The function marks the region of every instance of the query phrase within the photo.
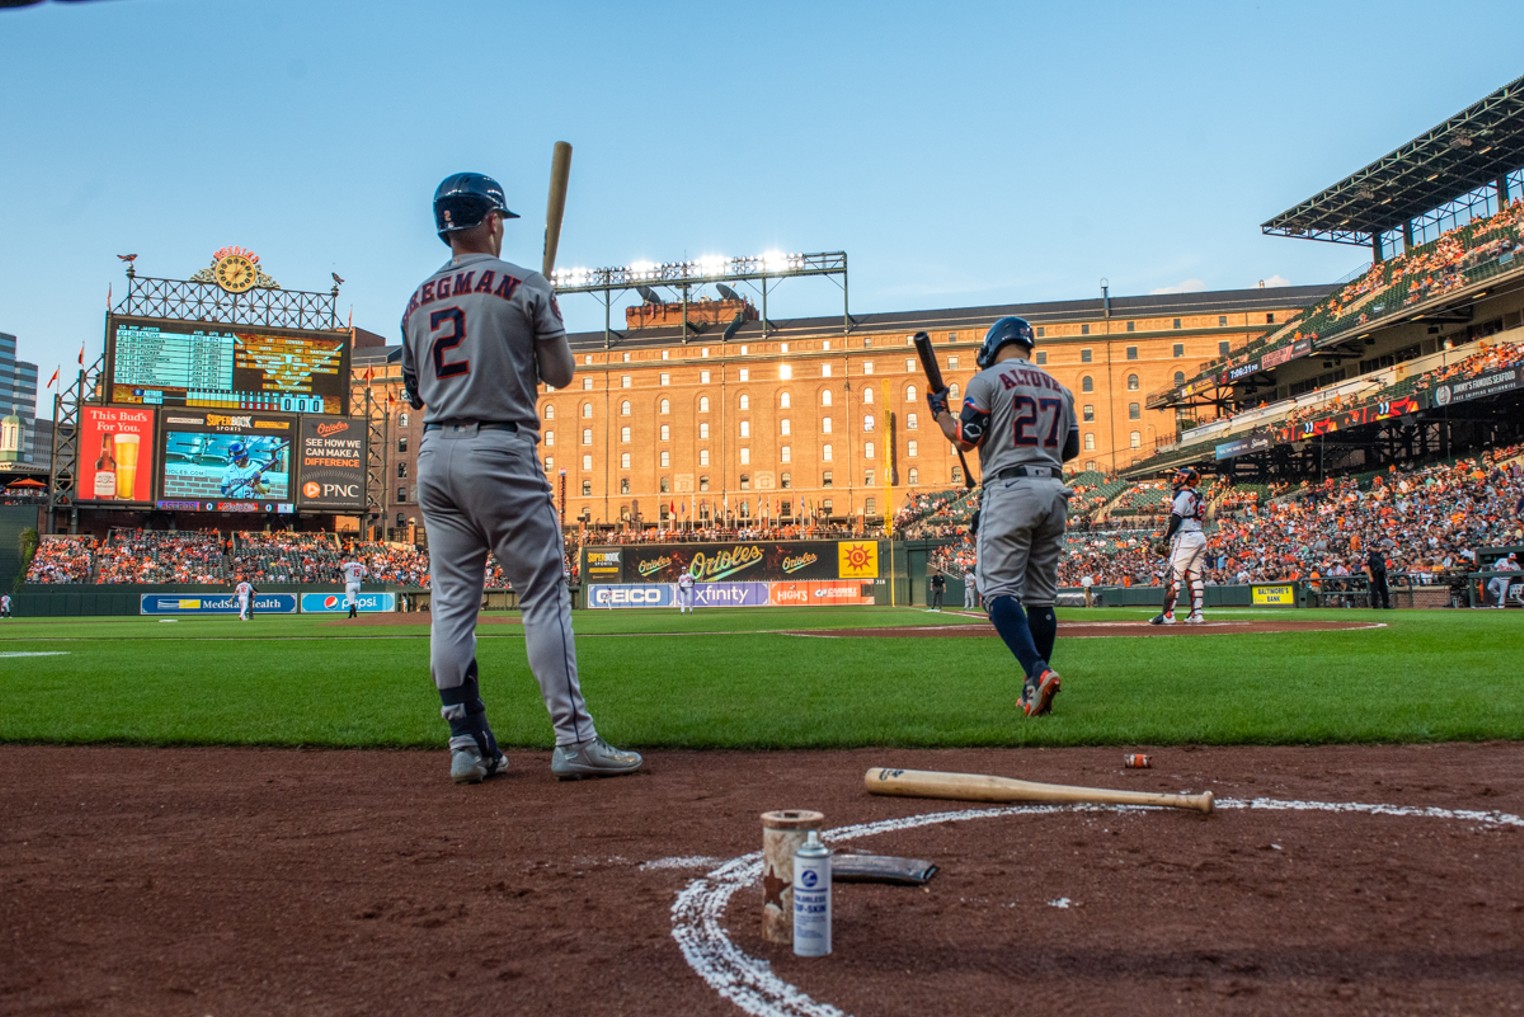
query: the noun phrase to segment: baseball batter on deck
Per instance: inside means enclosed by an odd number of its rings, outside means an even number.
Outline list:
[[[1058,568],[1067,521],[1067,500],[1073,492],[1062,483],[1062,465],[1079,454],[1079,435],[1071,392],[1027,358],[1036,342],[1032,327],[1021,317],[1004,317],[992,324],[976,357],[980,372],[968,383],[960,416],[949,413],[947,389],[926,395],[934,419],[949,441],[964,451],[978,449],[983,482],[976,547],[979,589],[994,628],[1023,668],[1025,679],[1018,705],[1028,717],[1047,714],[1060,687],[1060,675],[1049,666],[1058,630],[1054,606],[1058,585]]]
[[[496,180],[478,173],[457,173],[442,181],[432,202],[438,236],[451,248],[452,257],[414,292],[402,319],[404,381],[414,409],[426,409],[418,461],[420,502],[427,531],[432,566],[431,671],[450,730],[451,776],[456,783],[476,783],[502,771],[508,762],[495,741],[480,693],[475,633],[488,551],[494,552],[519,596],[529,664],[556,732],[551,768],[557,779],[626,774],[642,766],[641,755],[612,747],[598,735],[580,688],[569,601],[563,578],[563,542],[551,491],[538,455],[537,385],[563,388],[573,379],[574,363],[552,289],[543,275],[499,259],[506,220],[514,217]]]

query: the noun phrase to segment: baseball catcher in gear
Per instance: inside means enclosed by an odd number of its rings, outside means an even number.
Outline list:
[[[1174,610],[1182,585],[1190,597],[1191,610],[1185,621],[1190,624],[1203,623],[1205,536],[1201,526],[1204,513],[1204,499],[1199,491],[1200,475],[1196,469],[1185,467],[1176,470],[1172,478],[1174,490],[1168,527],[1164,535],[1155,542],[1154,549],[1168,560],[1164,598],[1161,613],[1151,620],[1151,624],[1175,624]]]

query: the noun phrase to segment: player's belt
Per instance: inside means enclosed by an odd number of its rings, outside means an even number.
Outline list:
[[[479,430],[496,430],[516,432],[520,429],[517,424],[513,422],[485,421],[476,421],[453,419],[425,423],[423,430],[429,432],[442,430],[447,427],[452,428],[469,428],[474,426]]]
[[[1036,466],[1013,466],[997,472],[991,477],[986,477],[984,483],[1016,478],[1046,478],[1061,479],[1061,470],[1057,468]]]

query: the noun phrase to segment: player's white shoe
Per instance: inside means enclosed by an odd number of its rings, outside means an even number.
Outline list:
[[[1173,625],[1177,623],[1173,613],[1161,613],[1150,620],[1150,625]]]
[[[1202,614],[1193,612],[1184,619],[1184,623],[1196,625],[1203,624],[1206,622]]]

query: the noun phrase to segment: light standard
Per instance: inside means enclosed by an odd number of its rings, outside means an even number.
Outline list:
[[[1116,467],[1117,445],[1115,424],[1116,418],[1116,406],[1113,383],[1112,354],[1110,339],[1110,318],[1109,281],[1105,276],[1099,280],[1102,296],[1103,322],[1107,369],[1107,407],[1111,454],[1111,472],[1115,475]]]

